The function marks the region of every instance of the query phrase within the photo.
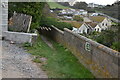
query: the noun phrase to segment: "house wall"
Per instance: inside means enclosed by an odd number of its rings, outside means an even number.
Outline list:
[[[101,31],[102,29],[97,25],[94,29],[94,31],[102,32]]]
[[[107,47],[100,44],[85,37],[74,33],[71,31],[65,28],[64,31],[62,31],[54,27],[51,27],[51,30],[46,28],[40,28],[39,30],[40,34],[47,36],[52,39],[62,44],[67,48],[77,57],[80,62],[81,63],[93,73],[96,77],[97,78],[116,78],[120,77],[119,74],[120,74],[119,70],[120,72],[120,63],[117,61],[120,60],[120,53]],[[89,47],[85,46],[88,45],[89,45]]]
[[[87,33],[87,28],[88,30],[87,25],[86,27],[84,23],[79,29],[80,34],[81,33],[85,33],[83,32]]]
[[[111,22],[109,20],[108,21],[106,17],[100,24],[101,28],[104,30],[108,28],[110,25],[111,27]],[[103,24],[104,24],[104,25],[103,26]],[[107,25],[106,26],[106,24],[107,24]]]

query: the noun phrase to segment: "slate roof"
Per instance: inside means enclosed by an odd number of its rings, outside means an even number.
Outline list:
[[[85,23],[93,28],[95,28],[97,25],[97,23],[93,22],[85,22]]]

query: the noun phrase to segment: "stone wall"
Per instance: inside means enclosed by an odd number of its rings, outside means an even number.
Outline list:
[[[15,13],[14,12],[13,17],[10,18],[8,27],[9,29],[10,30],[16,32],[29,32],[32,19],[32,16],[24,14]]]
[[[43,28],[40,28],[39,33],[40,31],[40,34],[47,36],[52,39],[59,43],[63,44],[66,47],[77,57],[80,62],[81,63],[87,68],[98,78],[116,78],[120,77],[118,74],[119,74],[120,64],[119,62],[120,58],[120,53],[105,46],[89,39],[85,37],[78,34],[76,34],[71,31],[67,29],[64,29],[64,31],[62,31],[54,27],[49,28],[45,27],[41,27]]]

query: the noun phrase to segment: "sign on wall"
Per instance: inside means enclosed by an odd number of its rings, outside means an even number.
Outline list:
[[[86,42],[85,45],[85,50],[87,51],[91,51],[91,44],[88,42]]]

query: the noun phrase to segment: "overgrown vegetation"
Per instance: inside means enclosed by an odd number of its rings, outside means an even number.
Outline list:
[[[62,22],[58,22],[57,19],[50,17],[42,17],[41,22],[40,26],[41,25],[42,26],[51,27],[51,25],[53,25],[58,28],[62,30],[65,28],[72,29],[72,25],[68,23]]]
[[[83,65],[79,63],[78,59],[76,59],[76,57],[67,49],[60,44],[51,41],[53,44],[54,49],[50,48],[45,42],[44,43],[40,37],[39,36],[38,41],[37,40],[33,47],[28,47],[27,49],[30,51],[27,51],[35,56],[37,56],[42,57],[47,59],[46,63],[44,64],[45,63],[40,63],[42,64],[42,68],[45,72],[46,70],[46,72],[50,79],[51,78],[94,78],[94,77]],[[34,60],[35,62],[39,62],[39,60],[37,59]]]

